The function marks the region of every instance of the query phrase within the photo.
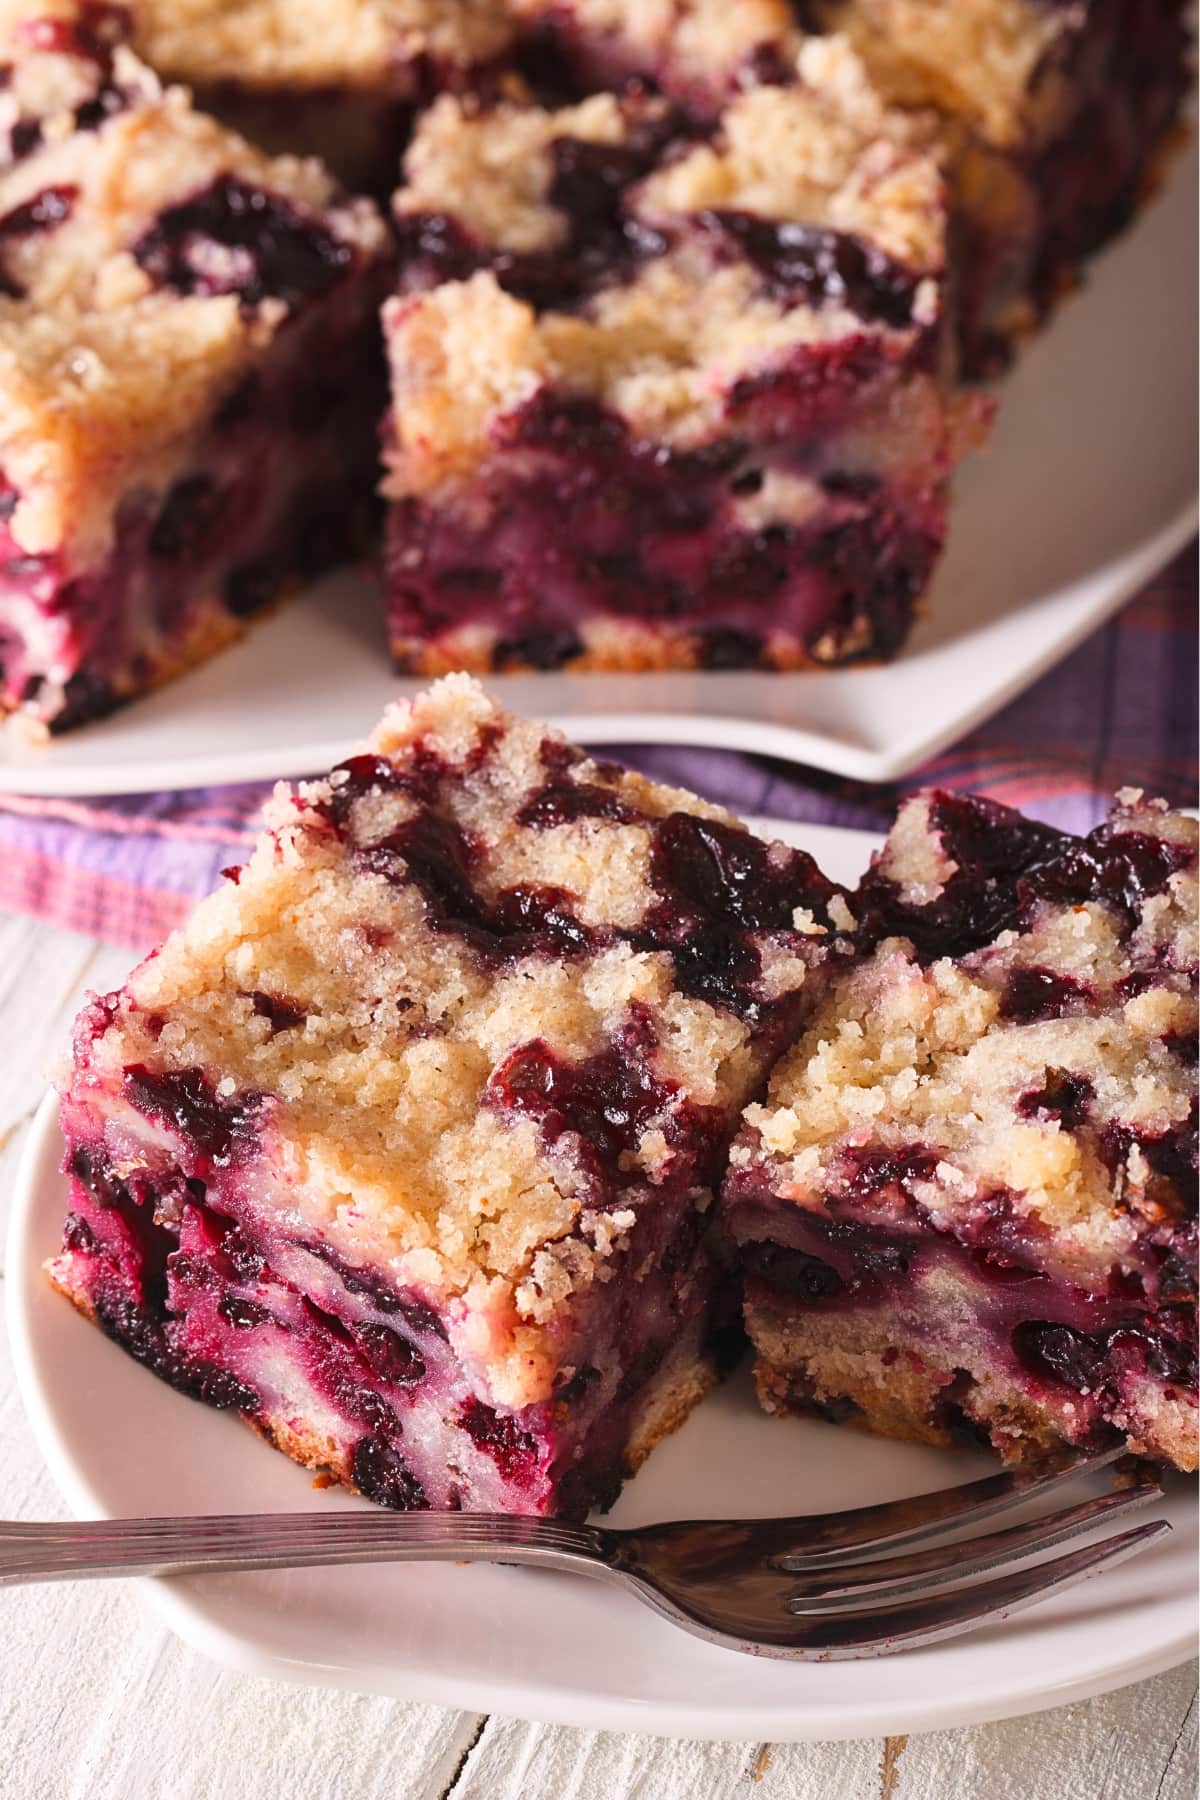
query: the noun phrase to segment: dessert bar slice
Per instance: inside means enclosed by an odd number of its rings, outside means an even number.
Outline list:
[[[1031,822],[991,801],[930,791],[908,802],[856,901],[862,953],[775,1071],[766,1103],[749,1107],[724,1190],[725,1220],[745,1275],[745,1319],[756,1350],[758,1391],[765,1408],[854,1418],[885,1434],[943,1443],[966,1433],[1015,1458],[1125,1436],[1133,1449],[1185,1468],[1196,1468],[1197,824],[1132,790],[1121,793],[1109,821],[1082,839]]]
[[[164,90],[121,41],[122,9],[29,0],[0,14],[0,713],[17,709],[39,729],[59,730],[103,712],[232,639],[296,569],[310,570],[346,551],[350,526],[372,479],[376,309],[389,275],[386,226],[367,201],[346,202],[318,164],[267,158],[192,108],[182,90]]]
[[[903,642],[943,541],[948,474],[981,421],[983,403],[956,398],[946,375],[944,189],[919,119],[882,108],[844,42],[813,40],[790,86],[756,85],[730,101],[713,132],[701,133],[663,97],[598,95],[558,112],[509,101],[479,108],[445,96],[425,115],[406,159],[407,182],[395,201],[404,291],[384,308],[393,400],[386,431],[387,589],[392,643],[399,668],[434,674],[450,668],[796,667],[893,656]]]
[[[959,224],[960,306],[965,364],[973,375],[994,373],[1008,361],[1017,338],[1039,322],[1076,276],[1082,259],[1127,225],[1155,174],[1190,82],[1185,0],[1078,0],[1070,5],[1047,5],[1044,0],[804,0],[805,21],[849,33],[884,92],[897,103],[937,108],[943,119]]]
[[[83,1011],[61,1104],[72,1205],[52,1280],[105,1331],[172,1384],[243,1417],[293,1457],[391,1506],[578,1513],[611,1500],[624,1476],[710,1385],[721,1346],[713,1194],[736,1118],[836,956],[845,902],[802,853],[760,841],[719,808],[586,758],[551,731],[503,716],[465,674],[388,713],[367,751],[299,791],[278,788],[253,858],[116,992]]]
[[[578,90],[619,89],[635,82],[671,95],[700,116],[713,115],[738,87],[772,79],[789,80],[801,37],[789,0],[601,0],[512,0],[513,13],[524,23],[527,37],[526,57],[534,71]]]
[[[516,37],[516,23],[502,0],[325,0],[317,7],[307,0],[131,0],[135,48],[162,76],[189,84],[202,105],[270,149],[318,153],[350,186],[385,195],[394,184],[399,157],[416,106],[444,87],[454,88],[492,78]]]

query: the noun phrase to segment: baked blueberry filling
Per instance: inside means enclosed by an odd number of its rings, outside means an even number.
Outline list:
[[[447,281],[462,281],[481,269],[490,269],[504,289],[541,310],[569,311],[602,286],[628,280],[639,263],[666,250],[668,238],[639,219],[626,205],[625,194],[655,166],[680,123],[671,112],[646,115],[620,144],[600,143],[564,136],[552,140],[548,150],[553,170],[546,201],[563,217],[565,240],[546,251],[510,252],[484,242],[447,213],[401,210],[395,217],[402,283],[409,288],[432,287]]]
[[[10,276],[5,274],[2,265],[5,244],[11,241],[50,231],[70,217],[78,190],[74,185],[61,184],[44,188],[30,199],[12,208],[0,218],[0,295],[18,299],[23,297],[23,288]]]
[[[744,212],[720,209],[697,213],[695,224],[725,241],[763,276],[769,293],[792,302],[799,297],[814,305],[837,304],[848,308],[860,317],[901,329],[911,324],[918,278],[879,248],[850,233],[789,221],[777,221]]]
[[[273,297],[294,308],[322,293],[349,269],[354,251],[315,218],[305,216],[290,201],[231,176],[221,176],[204,192],[164,210],[131,251],[152,282],[182,294],[215,295],[234,294],[248,307]]]
[[[389,510],[386,564],[391,634],[401,666],[412,666],[430,646],[482,621],[495,628],[504,666],[560,667],[587,653],[587,633],[601,621],[633,621],[641,631],[687,635],[692,662],[711,667],[753,667],[802,657],[825,661],[888,656],[902,644],[941,546],[941,517],[887,507],[877,479],[873,505],[839,493],[808,522],[746,525],[740,514],[739,476],[761,486],[766,462],[777,476],[802,484],[821,481],[823,387],[811,359],[803,354],[750,386],[741,383],[729,397],[731,435],[698,450],[682,451],[633,438],[622,419],[596,401],[543,389],[496,425],[497,450],[536,451],[536,463],[505,466],[499,454],[480,478],[483,525],[467,510],[410,499]],[[753,443],[753,420],[779,414],[770,450]],[[493,572],[486,585],[455,578],[466,559]],[[782,422],[792,417],[792,433],[781,448]]]
[[[351,1481],[365,1496],[395,1509],[492,1504],[514,1510],[539,1510],[560,1487],[564,1510],[579,1511],[620,1484],[620,1446],[629,1413],[670,1347],[658,1334],[626,1366],[619,1393],[590,1365],[579,1370],[550,1403],[514,1415],[466,1392],[447,1361],[445,1321],[437,1311],[372,1270],[354,1269],[323,1244],[278,1242],[274,1253],[299,1275],[306,1255],[329,1267],[333,1283],[316,1299],[272,1265],[271,1255],[212,1203],[230,1177],[228,1166],[208,1186],[167,1167],[123,1180],[102,1147],[77,1144],[68,1158],[78,1209],[67,1216],[62,1243],[102,1328],[171,1385],[209,1404],[242,1412],[269,1437],[279,1437],[280,1389],[332,1410]],[[213,1123],[189,1092],[183,1104],[170,1101],[172,1126],[182,1132],[198,1122],[194,1160],[211,1155]],[[659,1286],[684,1298],[707,1254],[697,1230]],[[421,1435],[432,1432],[449,1462],[430,1473]],[[599,1098],[571,1116],[574,1124],[595,1124]],[[452,1448],[457,1436],[480,1456]],[[658,1300],[648,1308],[651,1322],[661,1318]],[[637,1329],[631,1316],[622,1322],[625,1336]]]
[[[962,956],[991,942],[1001,931],[1026,929],[1038,904],[1079,906],[1094,900],[1112,908],[1131,930],[1145,901],[1163,892],[1171,876],[1186,868],[1193,853],[1186,844],[1176,844],[1105,823],[1082,839],[1027,819],[996,802],[980,797],[938,792],[930,798],[929,826],[955,867],[937,901],[907,902],[886,872],[876,867],[864,880],[860,890],[862,936],[871,944],[891,935],[908,937],[923,959]],[[1056,1016],[1071,998],[1087,992],[1079,982],[1050,971],[1018,970],[1010,981],[1013,1017]]]

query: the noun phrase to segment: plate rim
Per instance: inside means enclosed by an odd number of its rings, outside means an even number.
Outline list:
[[[318,1645],[308,1654],[287,1657],[220,1621],[203,1592],[204,1577],[142,1578],[134,1584],[143,1604],[184,1642],[217,1663],[243,1673],[487,1714],[494,1712],[542,1723],[709,1741],[837,1741],[976,1725],[1061,1707],[1152,1677],[1184,1662],[1197,1652],[1196,1634],[1186,1629],[1135,1656],[1112,1656],[1083,1672],[1031,1690],[1012,1679],[988,1697],[935,1693],[921,1705],[873,1692],[868,1673],[878,1665],[864,1660],[864,1701],[797,1700],[784,1711],[776,1700],[757,1708],[744,1700],[726,1704],[706,1696],[703,1705],[591,1695],[579,1688],[546,1690],[534,1678],[454,1676],[442,1670],[320,1661]],[[110,1516],[61,1429],[42,1381],[33,1301],[43,1294],[40,1247],[35,1243],[37,1200],[47,1173],[58,1165],[57,1093],[52,1085],[39,1103],[14,1178],[6,1248],[5,1310],[16,1385],[37,1446],[66,1505],[77,1518]],[[827,834],[876,848],[884,839],[876,832],[759,818],[748,822],[802,848]]]

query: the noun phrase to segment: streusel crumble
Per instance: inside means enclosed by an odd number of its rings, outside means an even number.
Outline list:
[[[512,0],[512,9],[530,37],[524,53],[534,72],[571,89],[619,91],[635,82],[670,95],[699,116],[713,115],[737,88],[773,79],[790,80],[801,37],[789,0]]]
[[[519,23],[502,0],[131,0],[135,48],[159,73],[192,87],[199,103],[270,149],[319,154],[349,185],[384,195],[394,183],[396,166],[416,108],[439,92],[489,80],[513,50]]]

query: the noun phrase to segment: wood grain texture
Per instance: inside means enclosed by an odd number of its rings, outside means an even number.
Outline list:
[[[81,1584],[12,1590],[0,1595],[0,1800],[381,1800],[716,1800],[1193,1800],[1196,1786],[1197,1669],[1193,1664],[1110,1696],[1027,1719],[968,1730],[828,1745],[705,1744],[535,1725],[386,1700],[290,1686],[219,1669],[172,1637],[139,1605],[133,1585]],[[5,1226],[14,1173],[32,1114],[69,1039],[69,1024],[85,989],[115,986],[129,967],[129,954],[0,914],[0,1227]],[[14,1389],[7,1340],[0,1342],[0,1452],[6,1517],[62,1517],[63,1508],[39,1459]]]

